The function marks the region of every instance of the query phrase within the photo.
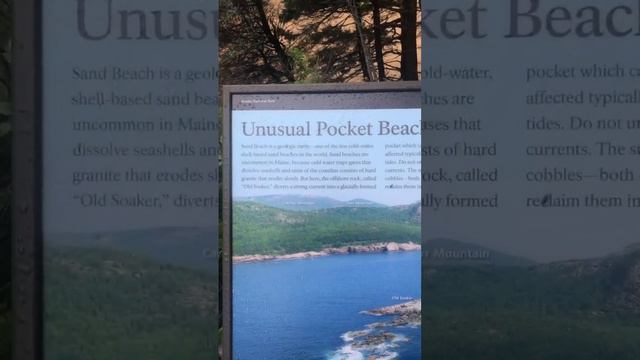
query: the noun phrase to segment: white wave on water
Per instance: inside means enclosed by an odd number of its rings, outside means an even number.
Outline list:
[[[404,335],[400,334],[395,334],[394,333],[395,337],[392,341],[393,343],[398,342],[408,342],[409,340],[409,338]]]
[[[378,357],[377,356],[376,360],[394,360],[398,359],[398,353],[394,352],[390,352],[386,354]]]
[[[410,341],[405,335],[389,333],[393,338],[380,344],[365,346],[356,342],[357,339],[363,338],[372,333],[372,329],[366,329],[364,330],[345,332],[341,337],[346,344],[338,350],[330,354],[327,359],[330,360],[363,360],[367,359],[386,360],[394,360],[399,359],[399,353],[390,350],[399,346],[398,342],[405,342]]]
[[[364,329],[366,330],[355,331],[351,331],[347,332],[342,335],[341,336],[342,340],[346,342],[351,342],[357,338],[368,334],[371,332],[371,329]]]
[[[380,345],[369,348],[357,350],[351,345],[346,345],[337,351],[329,355],[328,360],[363,360],[367,359],[386,360],[397,360],[399,355],[398,353],[387,350],[391,346],[385,345]]]
[[[365,358],[363,353],[353,348],[352,345],[346,345],[334,353],[329,356],[328,360],[364,360]]]

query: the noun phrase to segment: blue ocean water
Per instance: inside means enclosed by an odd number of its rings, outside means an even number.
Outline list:
[[[400,252],[368,254],[339,255],[300,260],[276,261],[234,265],[233,322],[234,360],[300,360],[367,359],[367,353],[349,347],[349,332],[366,330],[368,324],[394,319],[392,316],[377,317],[359,313],[363,311],[405,302],[410,298],[420,298],[421,269],[420,264],[420,252]],[[420,360],[420,329],[408,327],[390,327],[383,330],[398,335],[395,342],[382,345],[388,348],[389,359]]]

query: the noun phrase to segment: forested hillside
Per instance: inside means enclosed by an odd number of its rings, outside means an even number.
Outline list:
[[[305,212],[284,210],[259,204],[254,202],[234,202],[233,230],[234,255],[251,255],[260,254],[277,255],[308,251],[316,251],[326,248],[370,244],[382,242],[411,242],[420,243],[421,233],[419,218],[415,216],[419,204],[403,207],[339,207]]]
[[[48,285],[46,289],[45,328],[46,356],[52,360],[137,360],[141,359],[172,360],[185,358],[192,359],[210,359],[215,343],[217,319],[212,315],[217,307],[213,294],[216,286],[210,275],[198,271],[157,262],[141,256],[113,250],[70,247],[51,247],[46,249],[48,255],[45,262]],[[72,335],[75,341],[65,340]],[[47,312],[50,307],[56,312]]]
[[[509,359],[532,360],[600,359],[605,360],[631,360],[640,358],[640,293],[640,250],[592,260],[568,261],[550,264],[525,266],[434,266],[428,260],[422,263],[427,275],[423,288],[423,326],[427,329],[422,348],[427,358],[457,360],[505,360]]]

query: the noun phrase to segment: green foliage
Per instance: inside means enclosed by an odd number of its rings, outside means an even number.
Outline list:
[[[525,267],[499,266],[435,266],[423,265],[427,275],[423,284],[423,325],[426,330],[422,348],[426,358],[458,360],[497,360],[508,359],[531,360],[538,359],[553,360],[576,359],[627,360],[640,358],[640,311],[617,307],[615,300],[623,288],[615,284],[622,278],[617,271],[621,268],[630,269],[628,261],[640,262],[640,253],[609,260],[608,265],[597,268],[590,263],[560,266],[542,265]]]
[[[271,254],[283,254],[307,251],[315,251],[330,247],[370,244],[380,242],[420,242],[421,231],[419,223],[410,209],[388,208],[345,207],[306,212],[287,211],[250,202],[235,202],[234,207],[233,227],[234,255]]]
[[[478,306],[497,308],[512,310],[534,310],[532,311],[565,313],[584,308],[593,309],[604,304],[604,298],[605,288],[602,282],[577,278],[573,279],[563,278],[555,273],[540,273],[529,268],[509,267],[473,267],[439,267],[424,289],[430,294],[438,294],[438,296],[429,296],[427,302],[430,307],[441,307],[447,309],[453,307],[466,308]]]
[[[289,55],[293,61],[294,65],[294,72],[296,76],[296,82],[301,83],[318,83],[326,81],[328,79],[325,79],[315,63],[309,58],[302,49],[296,48],[290,48],[289,51]]]
[[[417,74],[417,69],[402,68],[398,64],[405,54],[400,46],[402,39],[415,41],[416,31],[404,31],[400,18],[413,22],[417,16],[417,10],[403,11],[410,1],[404,3],[396,0],[354,1],[355,13],[347,0],[324,0],[242,1],[222,0],[220,4],[220,52],[221,84],[277,83],[300,82],[304,83],[323,82],[372,81],[367,69],[383,69],[380,80],[397,80],[410,77],[405,73]],[[406,51],[406,58],[417,58],[416,51]],[[361,23],[362,36],[355,31],[355,23]],[[368,64],[367,58],[372,58],[376,53],[376,63]],[[266,14],[266,21],[261,17],[261,13]]]
[[[412,1],[404,2],[393,0],[354,0],[352,3],[355,9],[349,5],[352,0],[322,0],[318,1],[296,0],[284,0],[284,7],[281,17],[285,22],[303,27],[301,33],[296,39],[298,46],[305,49],[324,79],[340,82],[351,81],[355,79],[368,81],[375,80],[398,80],[408,78],[417,72],[417,63],[415,69],[403,69],[399,64],[402,58],[418,58],[415,51],[405,51],[401,46],[401,41],[412,41],[417,46],[415,42],[416,32],[405,31],[400,19],[405,17],[407,22],[413,21],[412,17],[417,17],[417,9],[407,11],[406,7]],[[370,79],[365,67],[371,67],[379,75]],[[358,34],[355,29],[356,22],[360,23],[362,33]],[[365,56],[375,60],[366,66]]]
[[[290,36],[280,19],[272,3],[252,0],[242,1],[222,0],[219,6],[220,10],[219,35],[220,52],[221,84],[285,83],[294,81],[295,77],[292,67],[290,56],[285,45],[285,39]]]
[[[423,355],[428,359],[469,360],[515,360],[564,360],[568,359],[601,360],[634,360],[640,358],[640,327],[638,323],[631,325],[617,319],[569,315],[547,315],[534,312],[511,312],[499,309],[482,310],[475,308],[445,312],[445,311],[430,312],[423,317],[423,325],[426,333],[422,348]]]
[[[47,276],[45,292],[45,346],[47,359],[56,360],[84,359],[105,360],[136,360],[143,359],[172,360],[184,358],[210,360],[214,351],[213,345],[217,336],[215,312],[217,305],[216,282],[210,275],[198,271],[155,262],[143,257],[105,249],[86,249],[66,247],[48,247],[46,251],[45,269]]]

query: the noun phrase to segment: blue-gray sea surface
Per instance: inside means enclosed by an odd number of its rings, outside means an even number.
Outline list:
[[[235,360],[329,360],[366,359],[374,353],[376,359],[420,360],[420,327],[389,327],[371,330],[366,325],[392,320],[393,316],[377,317],[360,313],[363,311],[405,302],[413,298],[420,298],[421,270],[419,252],[338,255],[299,260],[273,261],[233,265],[234,284],[233,305],[234,318],[233,343]],[[364,331],[374,333],[388,332],[396,335],[378,346],[361,347],[355,344],[351,336],[353,331]]]

